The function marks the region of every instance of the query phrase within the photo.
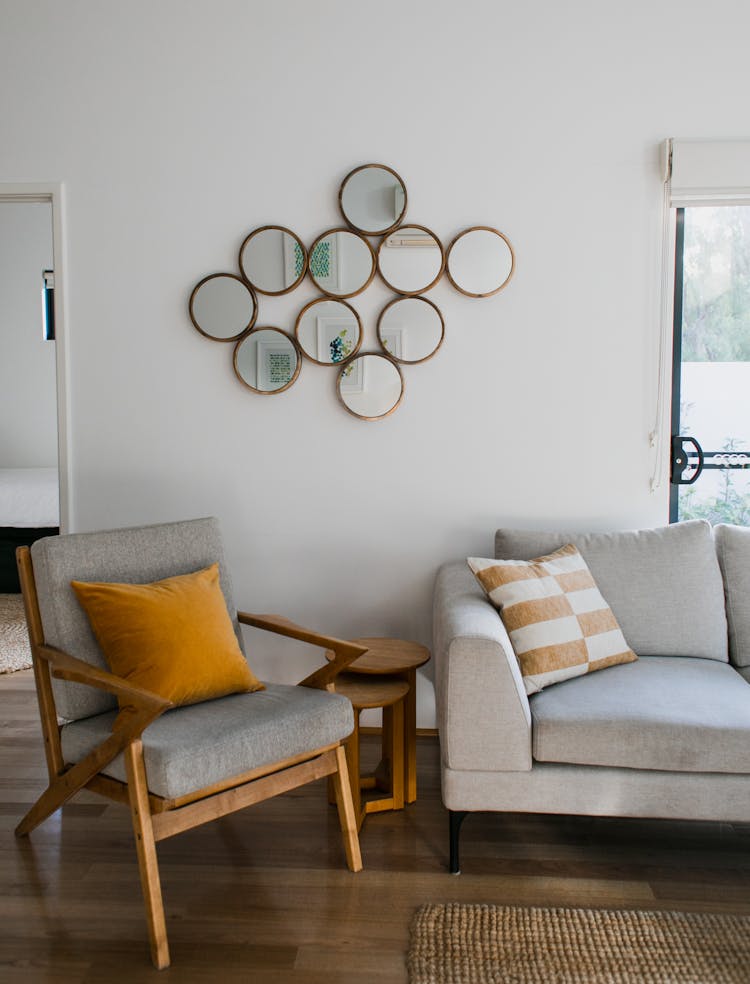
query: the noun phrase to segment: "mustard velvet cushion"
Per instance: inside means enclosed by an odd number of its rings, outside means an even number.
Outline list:
[[[191,704],[235,693],[265,689],[252,672],[240,648],[219,582],[219,569],[217,562],[206,569],[147,584],[106,583],[72,581],[71,585],[90,622],[94,634],[113,673],[178,705]]]
[[[636,660],[637,656],[629,647],[611,609],[602,596],[585,561],[575,546],[568,544],[551,554],[528,561],[468,558],[468,564],[492,602],[498,609],[518,659],[527,694],[532,694],[551,684],[607,667]]]

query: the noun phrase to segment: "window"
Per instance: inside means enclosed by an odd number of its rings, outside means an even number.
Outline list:
[[[670,521],[697,518],[750,526],[750,141],[668,141],[667,203],[675,209],[674,274]]]
[[[670,520],[698,518],[750,526],[750,206],[688,207],[678,209],[676,230],[672,426],[672,478]]]

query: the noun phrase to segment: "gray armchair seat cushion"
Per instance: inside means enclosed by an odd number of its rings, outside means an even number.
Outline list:
[[[158,796],[173,799],[244,773],[345,739],[353,730],[352,704],[343,696],[309,688],[269,683],[266,690],[248,694],[241,694],[170,710],[154,721],[143,733],[144,758],[149,790]],[[69,765],[79,761],[110,735],[117,711],[110,711],[63,725],[61,737],[64,759]],[[113,778],[126,782],[124,758],[120,754],[104,771]]]
[[[750,684],[731,666],[711,659],[672,656],[640,658],[637,662],[614,667],[555,685],[531,697],[533,756],[537,761],[685,772],[750,774]]]
[[[601,593],[610,606],[631,649],[640,656],[671,656],[675,654],[727,661],[728,657],[724,588],[710,525],[706,522],[695,520],[649,530],[597,533],[547,532],[500,529],[495,532],[495,558],[527,560],[549,553],[568,543],[574,543],[586,561]]]

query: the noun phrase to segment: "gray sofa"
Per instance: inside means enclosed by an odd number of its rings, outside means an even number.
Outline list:
[[[434,597],[434,651],[443,802],[450,812],[450,869],[459,871],[459,829],[467,811],[497,811],[712,820],[750,823],[750,529],[691,521],[653,530],[591,534],[497,530],[495,558],[529,560],[572,542],[579,548],[638,660],[557,684],[528,698],[504,624],[464,561],[447,564],[439,570]]]

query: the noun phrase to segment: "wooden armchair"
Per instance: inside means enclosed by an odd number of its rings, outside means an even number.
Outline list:
[[[343,743],[354,727],[351,706],[345,698],[327,691],[338,673],[367,649],[302,628],[281,617],[235,613],[217,522],[209,519],[124,530],[52,537],[18,549],[18,563],[32,649],[34,671],[50,784],[15,830],[18,836],[26,835],[83,788],[130,806],[154,966],[161,970],[170,963],[156,849],[158,841],[322,777],[332,777],[348,868],[357,872],[362,866]],[[175,708],[167,701],[109,672],[86,618],[70,586],[71,579],[144,583],[203,568],[219,561],[221,587],[241,645],[240,622],[334,651],[336,657],[295,686],[268,684],[266,690]],[[133,709],[117,717],[118,697]]]

